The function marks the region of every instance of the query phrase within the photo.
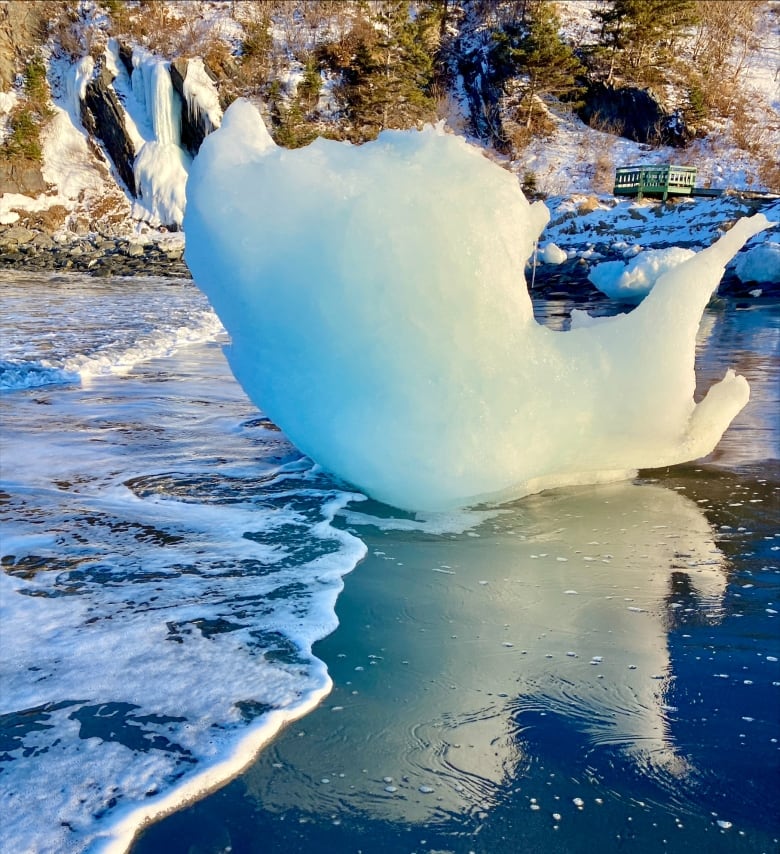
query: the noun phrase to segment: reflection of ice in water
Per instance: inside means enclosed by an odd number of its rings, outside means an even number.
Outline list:
[[[780,312],[770,304],[720,308],[705,314],[697,341],[697,383],[699,396],[728,366],[733,366],[750,383],[750,402],[739,414],[707,460],[718,465],[729,466],[780,458],[780,448],[777,431],[773,429],[777,419],[778,401],[780,394]]]
[[[725,558],[716,547],[710,526],[695,504],[672,490],[650,485],[621,484],[584,491],[568,491],[532,497],[483,524],[472,538],[428,537],[412,534],[406,545],[383,555],[380,538],[374,546],[390,573],[426,573],[429,583],[415,581],[415,601],[408,600],[402,582],[383,585],[383,611],[399,616],[386,629],[366,626],[366,648],[378,657],[358,660],[351,639],[344,647],[349,675],[330,700],[338,712],[324,737],[297,741],[296,752],[311,741],[312,761],[295,765],[327,770],[328,785],[317,787],[317,799],[360,799],[360,808],[406,822],[433,820],[432,809],[462,813],[480,804],[488,809],[500,786],[521,777],[527,760],[517,714],[530,711],[562,715],[593,744],[618,748],[651,775],[680,781],[689,770],[686,759],[677,752],[669,724],[668,689],[672,680],[666,635],[674,609],[690,605],[675,601],[673,579],[686,574],[705,620],[717,620],[725,584]],[[268,788],[260,796],[267,807],[283,809],[313,797],[291,772],[255,782]],[[371,516],[352,513],[350,524],[372,524]],[[381,679],[381,690],[363,690],[366,679]],[[359,612],[355,620],[368,623],[371,617]],[[311,735],[313,718],[301,725]]]

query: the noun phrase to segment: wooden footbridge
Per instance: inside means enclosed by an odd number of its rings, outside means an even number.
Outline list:
[[[718,196],[722,194],[722,189],[695,188],[697,171],[696,167],[691,167],[667,164],[663,165],[642,165],[617,168],[613,193],[619,195],[636,196],[639,200],[646,196],[661,197],[664,202],[670,196]]]

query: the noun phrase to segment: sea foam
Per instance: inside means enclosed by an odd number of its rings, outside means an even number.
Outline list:
[[[730,371],[697,406],[693,400],[695,340],[702,312],[729,259],[749,237],[769,225],[761,215],[740,222],[718,242],[661,277],[644,303],[628,315],[563,333],[554,332],[536,323],[522,271],[549,216],[544,204],[527,202],[514,176],[483,157],[481,151],[441,128],[383,132],[376,141],[358,147],[322,139],[292,152],[275,146],[254,106],[239,99],[226,111],[221,129],[206,138],[189,176],[185,222],[187,263],[233,339],[227,354],[234,373],[249,395],[303,451],[332,472],[376,498],[409,510],[439,510],[516,497],[553,486],[603,481],[628,476],[634,469],[667,465],[707,455],[749,396],[747,382]]]
[[[278,729],[315,706],[331,688],[325,665],[311,654],[312,643],[336,627],[334,607],[345,574],[365,555],[365,544],[331,521],[352,496],[339,490],[261,419],[233,381],[217,347],[200,323],[219,325],[192,284],[143,280],[108,282],[73,276],[51,279],[13,274],[4,281],[3,355],[22,363],[48,358],[91,365],[91,382],[1,395],[3,531],[1,544],[0,769],[0,851],[51,853],[125,851],[139,826],[234,776]],[[141,360],[126,376],[119,367]]]

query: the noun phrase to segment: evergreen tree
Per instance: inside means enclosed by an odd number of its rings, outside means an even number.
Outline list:
[[[365,16],[357,19],[351,31],[341,43],[326,44],[319,49],[318,55],[322,63],[342,76],[338,92],[345,114],[354,126],[354,138],[361,140],[373,137],[382,129],[390,127],[405,128],[435,117],[434,85],[442,16],[446,13],[446,2],[416,3],[413,15],[409,2],[391,0],[374,4],[372,17]]]
[[[642,83],[647,76],[648,69],[668,60],[675,43],[681,32],[698,22],[699,12],[695,0],[611,0],[606,7],[593,10],[592,14],[601,22],[601,41],[608,58],[607,83],[611,82],[616,72]]]
[[[542,96],[562,97],[575,95],[580,89],[576,79],[585,70],[571,48],[560,39],[560,22],[555,12],[554,4],[545,0],[535,4],[528,29],[513,46],[511,35],[499,36],[499,61],[524,77],[520,105],[523,116],[522,120],[526,128],[531,128],[537,101]]]

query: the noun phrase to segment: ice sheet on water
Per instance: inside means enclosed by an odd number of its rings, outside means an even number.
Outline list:
[[[478,150],[440,128],[381,134],[377,141],[357,147],[321,139],[293,152],[275,147],[255,107],[240,99],[226,111],[221,129],[206,138],[190,174],[185,222],[187,262],[231,335],[230,366],[247,392],[302,450],[326,468],[380,500],[411,510],[437,510],[514,497],[551,486],[614,479],[635,469],[672,464],[708,454],[748,397],[747,382],[730,371],[697,407],[693,399],[695,338],[702,312],[729,259],[748,238],[768,225],[761,215],[740,222],[716,244],[660,278],[651,295],[631,314],[561,334],[536,324],[522,271],[549,215],[544,205],[527,203],[514,176],[488,161]]]

